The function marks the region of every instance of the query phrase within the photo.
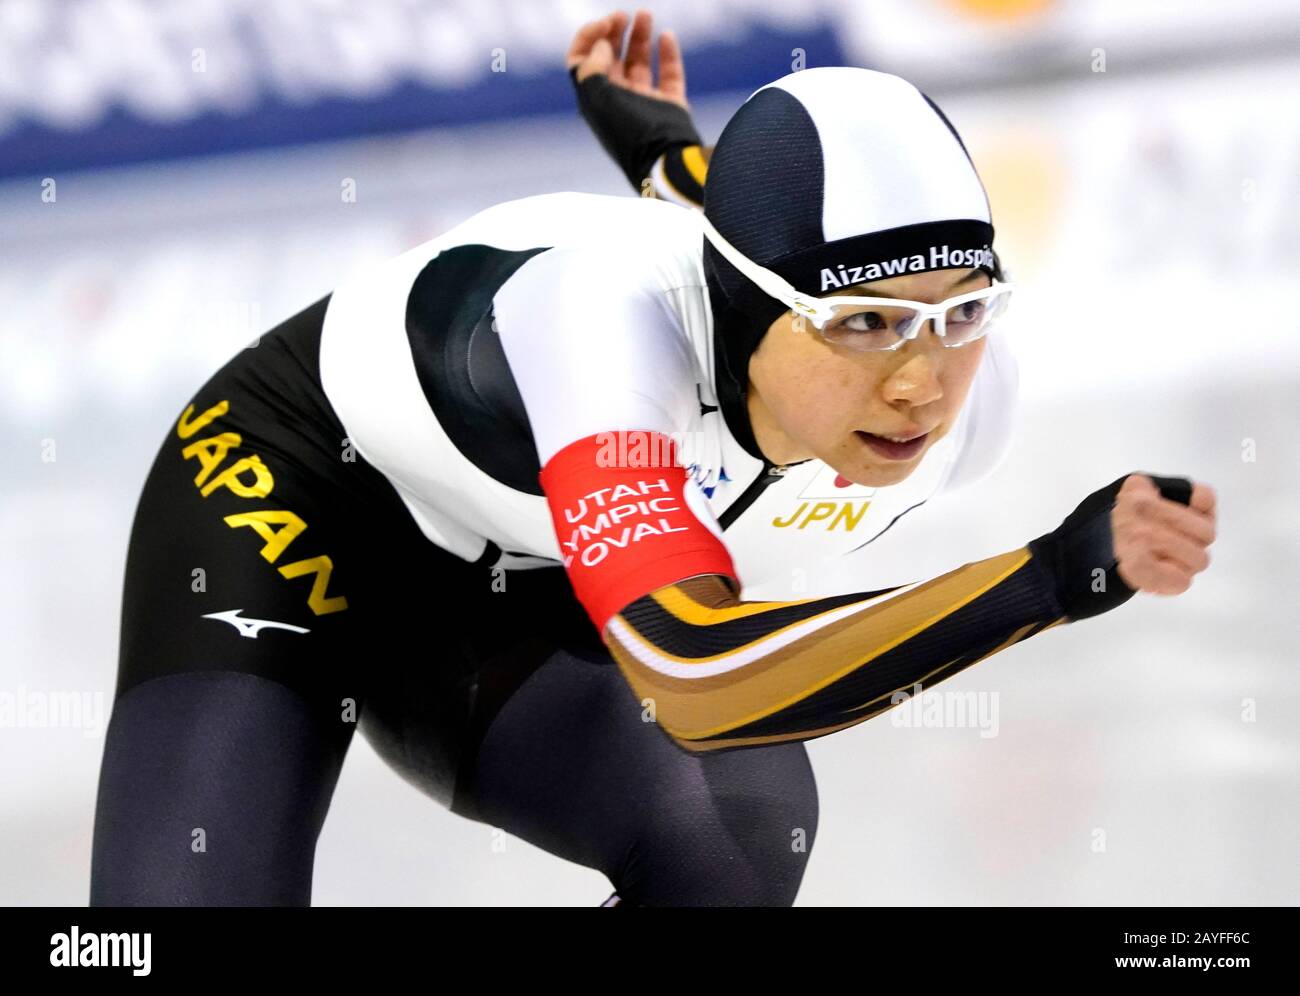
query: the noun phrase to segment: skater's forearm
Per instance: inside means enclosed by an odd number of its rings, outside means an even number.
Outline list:
[[[792,602],[741,602],[728,579],[718,575],[700,576],[661,588],[629,605],[606,625],[605,640],[639,699],[654,709],[657,722],[685,748],[698,751],[817,738],[871,718],[895,704],[894,692],[929,687],[988,656],[1067,619],[1055,594],[1051,574],[1024,548],[964,566],[927,582],[881,591]]]

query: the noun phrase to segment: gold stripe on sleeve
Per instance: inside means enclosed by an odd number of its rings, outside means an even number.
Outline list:
[[[692,177],[702,188],[705,184],[707,171],[707,163],[702,153],[701,146],[693,145],[684,148],[681,153],[682,162]]]
[[[610,649],[637,697],[655,699],[661,725],[679,740],[701,739],[733,730],[770,715],[804,699],[916,635],[966,605],[1021,568],[1030,558],[1029,550],[1023,548],[957,570],[897,598],[873,605],[797,639],[787,646],[723,673],[691,678],[672,676],[643,662],[634,650],[611,639]],[[666,662],[685,663],[651,645],[638,635],[634,637],[648,660],[657,657]],[[744,647],[706,659],[711,662],[725,659],[731,654],[761,649],[772,634]],[[674,717],[672,724],[663,722],[664,714]]]

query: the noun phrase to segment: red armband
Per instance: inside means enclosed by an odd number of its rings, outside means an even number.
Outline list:
[[[706,505],[694,511],[690,503],[704,500],[678,462],[673,440],[659,432],[605,432],[570,443],[553,456],[538,476],[548,500],[562,559],[577,597],[601,633],[607,621],[632,602],[654,590],[695,575],[714,574],[737,577],[732,560],[720,538],[699,517],[708,514]]]

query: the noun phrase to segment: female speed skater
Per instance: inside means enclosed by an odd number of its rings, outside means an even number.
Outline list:
[[[954,125],[925,94],[900,77],[846,66],[801,70],[752,93],[706,151],[691,125],[675,42],[660,40],[661,83],[649,81],[650,23],[639,14],[624,54],[622,14],[584,27],[569,54],[582,112],[643,197],[553,193],[493,205],[435,239],[353,275],[224,364],[167,426],[136,511],[126,569],[118,679],[97,797],[90,901],[94,905],[309,905],[315,845],[355,728],[398,773],[448,808],[606,874],[614,891],[603,905],[791,905],[818,831],[818,794],[804,744],[880,715],[898,689],[928,688],[1008,646],[1122,606],[1138,592],[1179,595],[1207,565],[1216,500],[1208,485],[1134,471],[1087,496],[1058,526],[947,573],[828,597],[755,601],[745,587],[850,555],[864,562],[885,530],[908,542],[925,530],[914,510],[985,477],[1005,449],[1015,391],[1016,363],[997,327],[1014,290],[999,258],[985,189]]]

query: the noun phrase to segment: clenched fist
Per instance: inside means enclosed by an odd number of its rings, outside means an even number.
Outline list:
[[[1210,561],[1208,550],[1216,536],[1216,494],[1207,484],[1193,484],[1189,503],[1185,505],[1162,496],[1151,478],[1143,474],[1132,474],[1125,479],[1116,496],[1115,506],[1111,511],[1111,527],[1118,575],[1133,590],[1166,595],[1181,594],[1190,588],[1193,576],[1205,570]]]
[[[1121,605],[1139,591],[1170,595],[1180,594],[1190,588],[1192,577],[1209,566],[1208,547],[1215,538],[1216,499],[1212,488],[1184,479],[1137,473],[1126,475],[1089,496],[1054,530],[1030,542],[1029,548],[1062,612],[1071,620],[1093,617]]]

